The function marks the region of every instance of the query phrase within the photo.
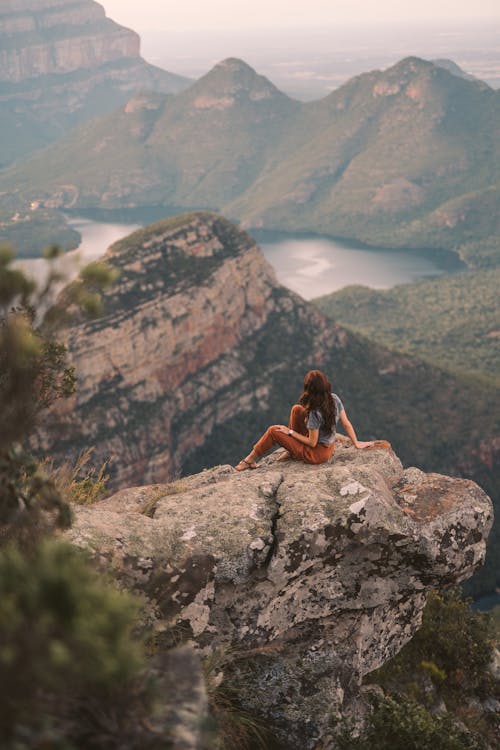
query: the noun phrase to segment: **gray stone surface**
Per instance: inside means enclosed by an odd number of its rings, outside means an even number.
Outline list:
[[[204,655],[217,648],[230,650],[234,657],[224,677],[238,690],[243,706],[272,724],[295,750],[311,748],[326,734],[336,713],[357,704],[362,677],[396,654],[418,629],[429,589],[465,580],[482,564],[493,514],[490,500],[474,482],[406,469],[387,446],[358,451],[340,437],[332,463],[316,466],[266,459],[258,470],[237,473],[225,465],[173,483],[125,490],[90,508],[77,508],[70,538],[78,545],[91,549],[102,562],[116,571],[128,587],[145,594],[152,616],[164,633],[181,633]]]

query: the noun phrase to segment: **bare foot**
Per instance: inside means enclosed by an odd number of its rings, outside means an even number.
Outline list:
[[[276,462],[280,462],[284,461],[291,460],[292,456],[289,451],[285,450],[276,460]]]
[[[245,459],[242,459],[237,465],[234,470],[241,472],[241,471],[258,469],[258,464],[254,462],[250,462]]]

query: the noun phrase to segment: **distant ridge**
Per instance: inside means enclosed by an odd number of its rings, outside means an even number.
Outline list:
[[[13,194],[21,206],[33,201],[52,208],[88,208],[111,209],[157,205],[182,209],[216,208],[250,228],[319,232],[376,245],[456,249],[479,265],[497,261],[500,214],[500,132],[494,126],[500,119],[500,94],[481,82],[466,79],[428,61],[409,56],[385,71],[374,71],[357,76],[321,100],[308,103],[293,101],[242,61],[232,58],[223,61],[175,98],[155,98],[155,105],[138,106],[137,100],[107,118],[90,123],[62,143],[23,166],[1,175],[0,190]]]

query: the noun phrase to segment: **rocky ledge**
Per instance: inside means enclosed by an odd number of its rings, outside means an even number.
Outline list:
[[[482,564],[493,514],[490,500],[473,481],[425,473],[413,467],[405,470],[387,443],[357,452],[345,438],[339,437],[333,462],[317,467],[294,462],[276,463],[271,455],[258,470],[238,474],[229,466],[220,466],[172,483],[124,490],[94,506],[77,508],[70,538],[74,543],[91,551],[104,567],[112,569],[126,586],[144,595],[148,604],[147,609],[166,642],[190,641],[201,654],[230,653],[231,658],[224,677],[237,691],[243,707],[273,727],[291,750],[325,747],[336,715],[359,709],[361,679],[396,654],[418,629],[429,589],[464,581]]]

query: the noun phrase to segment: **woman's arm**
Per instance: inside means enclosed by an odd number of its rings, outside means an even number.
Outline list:
[[[304,444],[314,448],[317,445],[319,436],[319,429],[309,429],[307,436],[302,434],[283,425],[277,425],[277,429],[280,431],[290,435],[295,439]]]
[[[344,408],[340,415],[340,419],[345,430],[348,436],[351,440],[354,446],[359,449],[373,445],[376,441],[359,441],[356,435],[356,433],[352,424],[348,418]]]

